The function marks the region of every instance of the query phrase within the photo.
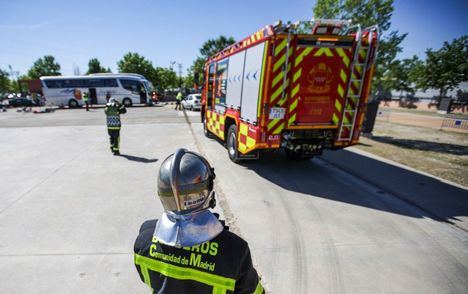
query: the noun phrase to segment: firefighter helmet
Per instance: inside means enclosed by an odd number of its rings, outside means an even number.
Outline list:
[[[210,240],[218,235],[224,228],[218,220],[208,209],[215,206],[213,183],[215,176],[214,170],[210,165],[207,160],[198,154],[184,149],[178,149],[176,152],[165,159],[160,168],[158,178],[158,195],[165,210],[155,229],[155,235],[157,239],[166,244],[174,246],[190,246],[203,243]]]

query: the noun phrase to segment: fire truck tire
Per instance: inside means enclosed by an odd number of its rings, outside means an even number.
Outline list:
[[[240,161],[238,150],[237,137],[237,126],[234,124],[229,127],[228,131],[228,135],[226,141],[226,145],[229,157],[232,162],[237,163]]]
[[[207,129],[206,122],[206,118],[203,118],[203,127],[204,135],[208,138],[214,138],[214,135]]]

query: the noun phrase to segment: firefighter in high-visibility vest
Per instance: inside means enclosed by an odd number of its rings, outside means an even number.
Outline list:
[[[121,125],[120,114],[126,113],[126,109],[124,105],[119,103],[108,93],[106,97],[108,101],[104,110],[106,115],[107,121],[107,126],[108,132],[110,139],[110,149],[115,156],[120,154],[119,146],[120,148],[120,133]]]
[[[89,111],[89,93],[87,92],[83,92],[82,96],[83,98],[83,102],[85,103],[86,107],[86,111]]]
[[[240,237],[228,230],[209,209],[216,205],[213,183],[215,176],[214,170],[204,157],[181,148],[174,153],[165,159],[160,168],[158,178],[158,195],[165,210],[160,220],[149,220],[143,223],[134,246],[134,261],[141,280],[147,284],[154,293],[264,293],[259,277],[253,266],[248,244]]]
[[[181,110],[181,103],[183,99],[183,96],[182,92],[178,92],[178,93],[176,97],[176,103],[175,110]]]

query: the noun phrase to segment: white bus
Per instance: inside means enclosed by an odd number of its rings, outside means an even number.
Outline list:
[[[40,78],[43,91],[47,104],[59,106],[68,106],[71,108],[78,107],[83,105],[82,92],[89,92],[90,104],[106,104],[106,96],[109,92],[113,98],[128,107],[134,104],[144,104],[150,102],[150,94],[153,89],[152,85],[143,75],[122,73],[123,74],[93,74],[85,76],[45,76]]]

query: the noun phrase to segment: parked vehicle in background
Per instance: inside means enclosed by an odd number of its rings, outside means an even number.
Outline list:
[[[150,94],[153,89],[152,84],[144,76],[136,74],[92,74],[85,76],[46,76],[40,78],[44,95],[48,104],[59,106],[68,106],[72,108],[81,106],[83,105],[82,92],[89,92],[90,102],[93,105],[103,105],[107,103],[106,98],[107,92],[119,102],[129,107],[135,104],[148,104],[151,98]]]
[[[15,97],[17,98],[13,98],[9,99],[9,105],[12,107],[22,107],[26,106],[30,107],[34,106],[34,104],[32,100],[24,97]]]
[[[200,110],[201,108],[201,94],[189,94],[182,102],[182,107],[185,109],[196,110]]]

